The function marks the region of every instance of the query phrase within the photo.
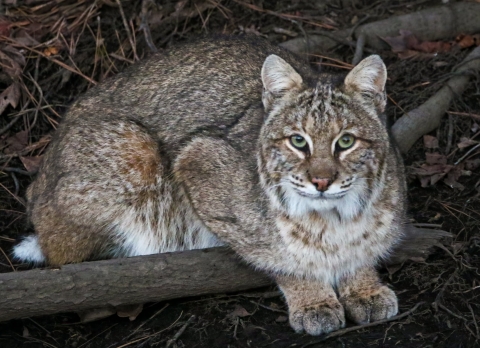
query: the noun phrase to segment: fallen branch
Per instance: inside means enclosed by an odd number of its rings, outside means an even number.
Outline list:
[[[279,45],[297,54],[312,53],[324,53],[332,49],[338,45],[338,41],[346,41],[350,35],[357,39],[363,34],[365,37],[366,42],[365,46],[379,50],[388,49],[388,45],[380,38],[390,36],[397,36],[400,29],[407,29],[413,33],[416,37],[423,41],[428,41],[437,40],[455,37],[459,34],[472,34],[480,32],[480,3],[466,2],[461,2],[450,5],[446,5],[430,8],[413,13],[400,16],[396,16],[383,20],[362,25],[355,27],[352,34],[352,29],[345,29],[334,32],[328,32],[330,36],[320,35],[309,35],[308,38],[302,37],[296,38],[285,42]],[[335,35],[336,40],[332,39],[330,35]]]
[[[402,152],[406,153],[411,147],[420,137],[437,128],[440,124],[442,118],[448,109],[452,100],[457,96],[461,95],[465,89],[471,77],[477,75],[480,70],[480,46],[473,50],[464,60],[453,73],[454,76],[448,80],[446,84],[438,92],[417,108],[408,112],[396,121],[392,128],[392,133],[398,144]]]
[[[18,318],[106,307],[114,308],[123,304],[135,304],[216,293],[240,291],[269,285],[273,282],[262,273],[255,272],[241,262],[234,253],[225,247],[155,255],[72,264],[53,269],[36,269],[28,271],[0,274],[0,321]]]
[[[72,311],[81,311],[93,308],[107,308],[114,309],[121,305],[163,301],[171,299],[218,293],[243,291],[272,284],[271,278],[253,270],[240,261],[233,251],[223,247],[120,259],[116,259],[67,265],[53,269],[38,269],[0,274],[0,321]],[[403,242],[394,250],[389,264],[401,263],[408,259],[426,257],[439,239],[450,235],[443,231],[420,229],[407,234]]]

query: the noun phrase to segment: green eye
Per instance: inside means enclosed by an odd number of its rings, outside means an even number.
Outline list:
[[[340,151],[345,150],[353,146],[355,142],[355,138],[353,135],[349,134],[344,134],[338,139],[337,144],[338,148]]]
[[[306,139],[299,135],[293,135],[290,139],[292,145],[296,148],[302,151],[307,151],[308,149],[308,147]]]

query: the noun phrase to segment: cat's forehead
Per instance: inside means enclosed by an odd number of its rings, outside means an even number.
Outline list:
[[[355,122],[356,116],[353,112],[352,107],[352,100],[350,96],[344,93],[342,89],[335,84],[319,82],[314,88],[310,89],[305,96],[309,101],[305,103],[303,108],[304,113],[299,114],[299,120],[306,129],[323,129],[327,128],[335,131],[346,126],[350,123]]]
[[[292,133],[299,132],[303,134],[308,134],[312,139],[316,139],[323,143],[327,143],[338,136],[343,131],[351,132],[355,135],[365,137],[370,139],[377,137],[379,121],[377,113],[372,106],[371,111],[368,106],[358,102],[353,96],[344,91],[342,84],[328,83],[322,81],[307,89],[298,95],[297,103],[295,112],[289,117],[292,122],[285,129],[284,133]]]

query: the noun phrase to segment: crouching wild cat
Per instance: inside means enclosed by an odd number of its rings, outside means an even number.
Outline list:
[[[374,266],[401,237],[405,198],[403,168],[382,120],[385,103],[386,68],[378,56],[367,57],[345,77],[318,73],[292,54],[256,38],[210,38],[179,46],[145,60],[88,92],[70,107],[48,148],[37,177],[28,190],[28,212],[37,234],[26,238],[13,250],[18,260],[56,265],[101,258],[141,255],[227,244],[250,264],[274,277],[288,302],[290,323],[295,331],[317,335],[339,329],[345,325],[345,316],[360,324],[390,317],[398,313],[397,299],[393,291],[381,284]]]

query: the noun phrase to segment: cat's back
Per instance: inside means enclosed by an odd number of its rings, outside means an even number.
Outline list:
[[[66,122],[82,122],[88,118],[111,120],[119,119],[119,115],[127,114],[129,118],[137,120],[155,132],[163,139],[168,140],[181,136],[210,130],[214,133],[236,125],[242,117],[258,118],[262,116],[250,110],[261,110],[262,83],[260,78],[262,65],[268,55],[278,54],[306,76],[315,75],[308,64],[287,51],[271,44],[265,40],[252,37],[227,37],[219,36],[205,38],[175,46],[166,51],[154,55],[135,65],[99,86],[93,88],[75,103],[66,116]]]

